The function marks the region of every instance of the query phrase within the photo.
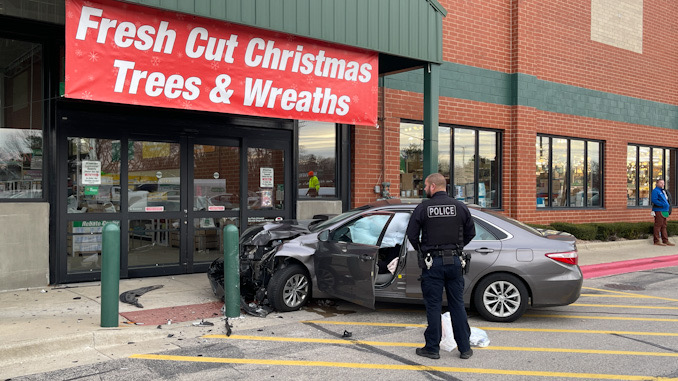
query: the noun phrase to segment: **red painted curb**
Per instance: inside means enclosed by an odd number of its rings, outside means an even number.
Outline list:
[[[594,278],[599,277],[652,269],[675,266],[678,266],[678,255],[673,255],[669,256],[662,256],[607,263],[591,265],[580,266],[584,279]]]

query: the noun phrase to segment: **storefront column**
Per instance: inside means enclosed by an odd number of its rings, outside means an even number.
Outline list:
[[[438,136],[439,114],[439,96],[440,64],[429,63],[424,71],[424,104],[423,159],[423,172],[424,178],[430,174],[438,172]]]

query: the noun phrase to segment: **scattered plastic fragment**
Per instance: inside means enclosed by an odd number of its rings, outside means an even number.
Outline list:
[[[193,326],[214,326],[214,323],[208,321],[202,320],[199,322],[197,322],[193,323]]]
[[[350,332],[346,330],[345,329],[342,335],[342,338],[347,338],[352,337],[352,332]]]
[[[139,304],[138,297],[150,291],[164,287],[161,285],[153,285],[155,286],[150,286],[132,290],[124,292],[119,297],[120,301],[126,303],[134,305],[139,308],[143,308],[143,305]]]
[[[232,327],[229,322],[228,319],[228,317],[226,317],[225,322],[226,334],[229,338],[232,333]]]

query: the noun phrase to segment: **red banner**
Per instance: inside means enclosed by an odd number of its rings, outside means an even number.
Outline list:
[[[162,107],[180,108],[259,116],[366,125],[377,125],[378,56],[375,52],[344,46],[333,45],[316,40],[173,12],[164,11],[110,0],[66,0],[66,96],[72,98]]]

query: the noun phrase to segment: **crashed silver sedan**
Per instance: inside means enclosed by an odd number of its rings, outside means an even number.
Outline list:
[[[240,283],[243,307],[266,306],[279,311],[297,311],[312,298],[337,298],[374,309],[375,300],[386,301],[423,303],[419,279],[421,272],[417,265],[417,254],[406,239],[405,232],[411,214],[417,204],[393,199],[369,204],[325,220],[314,221],[309,224],[298,224],[294,221],[265,224],[251,227],[244,231],[240,240]],[[467,307],[475,309],[487,321],[510,322],[519,318],[528,307],[559,306],[571,304],[579,297],[583,283],[574,237],[566,233],[538,230],[494,212],[470,208],[475,223],[476,237],[463,249],[472,256],[469,273],[465,275],[464,301]],[[219,258],[211,265],[208,274],[213,290],[218,297],[223,297],[223,259]]]

